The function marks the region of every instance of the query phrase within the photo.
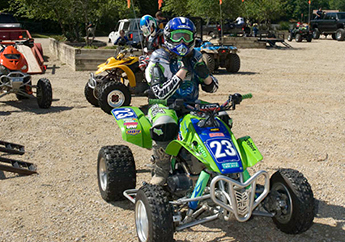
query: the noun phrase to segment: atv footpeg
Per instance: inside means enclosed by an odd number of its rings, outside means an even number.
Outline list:
[[[36,166],[32,163],[27,162],[19,160],[8,158],[6,158],[0,155],[0,171],[4,171],[16,173],[23,175],[30,175],[36,173],[37,173],[36,168]],[[0,151],[9,154],[13,154],[22,155],[26,152],[24,146],[18,144],[6,142],[4,141],[0,141]],[[1,163],[6,163],[6,165],[2,164]]]

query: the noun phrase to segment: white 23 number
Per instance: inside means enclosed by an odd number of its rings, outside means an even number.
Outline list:
[[[231,142],[227,140],[221,140],[220,142],[218,141],[213,141],[210,143],[210,147],[212,148],[216,147],[215,157],[218,158],[220,158],[228,156],[233,156],[237,155],[236,151],[232,146]]]
[[[132,109],[125,109],[123,110],[119,110],[114,112],[114,114],[117,120],[118,119],[122,119],[127,117],[131,117],[135,115],[134,114],[131,110]]]

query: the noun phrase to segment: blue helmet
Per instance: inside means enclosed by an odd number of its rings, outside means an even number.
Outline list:
[[[193,50],[195,43],[195,38],[196,30],[195,26],[191,20],[187,18],[183,17],[175,17],[167,23],[164,29],[165,45],[170,51],[182,57],[187,55]]]
[[[153,38],[156,34],[157,30],[157,23],[155,19],[150,15],[144,15],[140,20],[140,28],[143,32],[143,35],[146,37],[150,36],[150,34]]]

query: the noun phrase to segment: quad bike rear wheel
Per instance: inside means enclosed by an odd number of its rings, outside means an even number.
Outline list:
[[[130,105],[131,101],[131,94],[129,88],[127,87],[122,83],[118,81],[110,81],[105,83],[101,86],[99,95],[98,99],[98,103],[102,110],[107,113],[110,114],[112,109],[117,107]]]
[[[302,42],[302,35],[298,33],[297,33],[295,38],[296,42]]]
[[[140,242],[152,242],[159,241],[170,242],[174,241],[173,236],[174,231],[173,224],[172,210],[167,197],[166,193],[161,186],[158,186],[149,184],[145,184],[138,190],[137,195],[135,201],[135,215],[136,231]]]
[[[227,72],[233,73],[237,73],[239,71],[240,67],[240,59],[238,55],[233,53],[230,53],[227,57],[226,63],[225,65]]]
[[[49,79],[45,78],[42,78],[38,80],[37,84],[37,88],[36,92],[37,102],[39,107],[42,108],[46,109],[50,107],[52,103],[52,87],[50,82]]]
[[[106,146],[101,148],[98,155],[97,171],[98,179],[98,186],[102,197],[105,201],[110,202],[125,200],[126,198],[123,196],[123,192],[128,189],[133,189],[136,185],[136,171],[134,159],[133,155],[129,147],[124,145],[117,145],[113,146]]]
[[[273,201],[275,209],[276,215],[272,218],[277,227],[282,231],[289,234],[298,234],[306,231],[312,226],[314,217],[315,205],[315,201],[311,187],[306,178],[299,171],[291,169],[280,169],[271,176],[270,183],[270,195],[274,197]]]
[[[204,53],[202,54],[202,58],[208,68],[210,73],[213,73],[215,69],[215,60],[212,54]]]

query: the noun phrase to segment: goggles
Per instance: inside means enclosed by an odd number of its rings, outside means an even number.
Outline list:
[[[176,30],[171,32],[170,39],[173,42],[180,42],[183,38],[184,42],[189,43],[193,41],[194,40],[192,31],[187,30]]]

